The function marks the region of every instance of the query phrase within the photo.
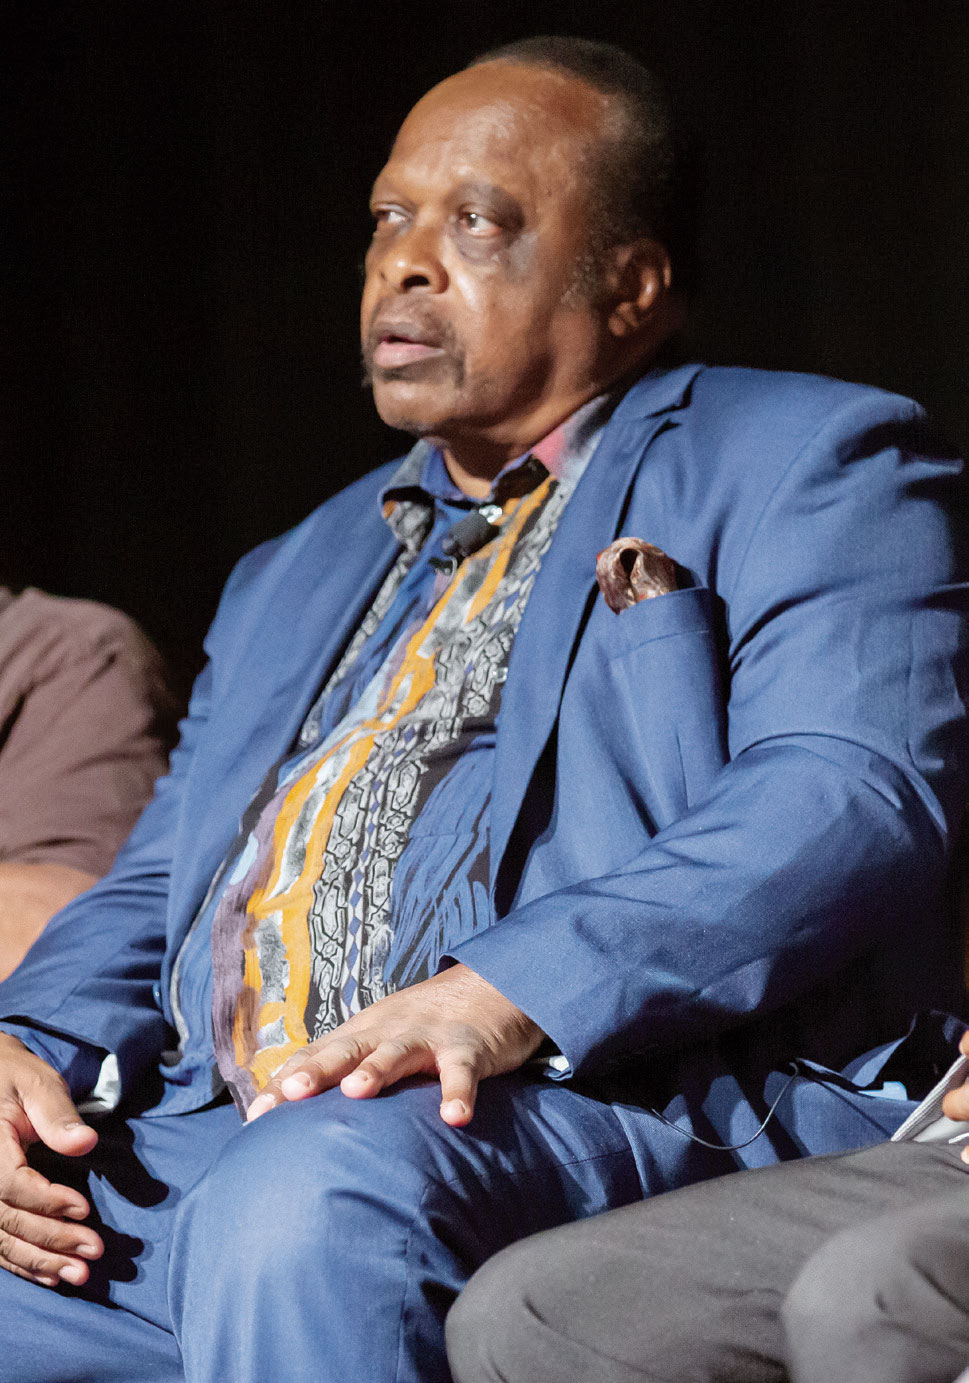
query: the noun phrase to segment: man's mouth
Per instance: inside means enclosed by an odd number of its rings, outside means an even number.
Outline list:
[[[447,324],[435,320],[428,312],[411,310],[405,314],[398,309],[394,311],[379,310],[375,312],[368,332],[365,353],[369,367],[383,372],[396,371],[409,366],[418,366],[454,353]]]
[[[379,334],[372,355],[373,366],[379,369],[396,369],[443,355],[445,350],[439,343],[422,335],[401,330],[399,331],[384,331]]]

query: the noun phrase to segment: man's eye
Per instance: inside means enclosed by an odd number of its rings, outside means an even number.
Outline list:
[[[501,227],[493,220],[484,214],[477,211],[467,210],[460,213],[458,219],[461,226],[477,238],[484,238],[496,236],[501,233]]]
[[[373,209],[372,213],[375,225],[375,230],[385,227],[396,227],[404,221],[405,217],[404,213],[400,208],[389,206],[381,206]]]

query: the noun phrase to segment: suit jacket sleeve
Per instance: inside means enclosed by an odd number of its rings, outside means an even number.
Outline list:
[[[178,840],[183,792],[199,740],[204,736],[212,695],[212,664],[223,641],[227,605],[257,554],[248,554],[231,577],[205,644],[210,660],[196,682],[166,777],[159,778],[152,798],[117,857],[112,872],[54,916],[14,973],[0,987],[0,1028],[14,1034],[63,1073],[75,1098],[87,1095],[106,1052],[117,1057],[121,1090],[127,1089],[170,1042],[172,1033],[162,1011],[158,986],[165,952],[171,870]]]
[[[949,512],[959,494],[957,460],[930,454],[915,405],[867,391],[829,416],[754,504],[739,458],[719,457],[725,487],[735,486],[716,541],[710,581],[725,610],[729,665],[728,722],[730,757],[703,800],[652,838],[622,870],[564,888],[524,904],[451,952],[506,994],[550,1035],[577,1073],[656,1046],[702,1040],[790,1002],[833,975],[894,928],[908,929],[917,945],[917,918],[935,906],[950,833],[964,801],[966,750],[964,722],[966,588],[960,584],[959,523]]]
[[[154,796],[118,856],[112,872],[53,917],[21,965],[0,988],[1,1025],[58,1067],[77,1096],[87,1094],[93,1065],[83,1057],[86,1047],[116,1054],[123,1087],[131,1084],[151,1056],[156,1057],[166,1044],[168,1028],[154,993],[165,949],[169,873],[182,783],[207,714],[210,676],[206,670],[197,681],[168,774],[158,782]],[[79,1045],[81,1053],[72,1053],[63,1037]],[[31,1041],[31,1030],[38,1031],[39,1041]]]
[[[375,502],[360,504],[361,492],[372,502],[394,467],[391,463],[329,502],[296,530],[261,545],[242,559],[229,578],[204,646],[209,659],[195,686],[170,766],[108,876],[54,917],[17,970],[0,986],[0,1028],[14,1033],[64,1074],[75,1097],[88,1095],[106,1053],[117,1058],[120,1090],[124,1094],[175,1040],[165,976],[210,882],[236,833],[240,817],[267,770],[292,741],[310,697],[319,689],[321,669],[339,646],[343,619],[368,597],[358,580],[376,582],[396,547]],[[336,582],[327,599],[322,554],[334,552],[342,568],[347,563],[332,535],[346,539],[357,562],[357,581]],[[385,544],[373,565],[374,535]]]

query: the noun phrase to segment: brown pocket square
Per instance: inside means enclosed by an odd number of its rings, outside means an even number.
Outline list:
[[[634,537],[620,537],[600,552],[596,559],[596,576],[602,594],[610,609],[617,614],[645,600],[674,591],[677,587],[675,563],[658,547]]]

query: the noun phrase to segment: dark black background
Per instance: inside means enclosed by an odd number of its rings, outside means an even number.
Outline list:
[[[691,331],[697,355],[710,361],[822,371],[916,395],[964,445],[969,444],[969,166],[969,4],[882,3],[611,3],[337,0],[264,4],[161,0],[61,5],[33,0],[3,8],[1,65],[10,99],[3,180],[12,233],[3,257],[3,537],[0,566],[9,580],[112,601],[138,616],[186,676],[198,662],[200,639],[232,562],[251,545],[291,524],[344,482],[401,449],[401,440],[380,426],[360,385],[355,331],[359,263],[368,233],[366,195],[401,117],[422,91],[484,47],[531,32],[567,32],[621,41],[664,74],[703,147],[702,294]]]

